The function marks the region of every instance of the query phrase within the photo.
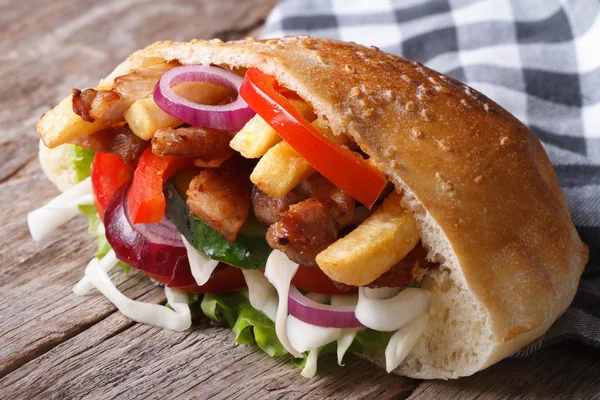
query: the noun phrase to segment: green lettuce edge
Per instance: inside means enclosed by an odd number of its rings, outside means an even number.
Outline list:
[[[212,320],[225,325],[232,329],[235,336],[235,341],[240,344],[256,343],[257,346],[271,357],[286,356],[288,353],[278,339],[275,329],[275,323],[251,305],[245,296],[239,292],[226,292],[205,294],[200,301],[200,308],[205,315]],[[349,350],[354,353],[363,352],[365,348],[376,349],[385,349],[390,338],[394,332],[381,332],[370,329],[366,329],[358,332]],[[319,353],[319,357],[337,352],[337,342],[333,342],[324,346]],[[294,364],[303,369],[307,358],[296,358],[292,357]]]

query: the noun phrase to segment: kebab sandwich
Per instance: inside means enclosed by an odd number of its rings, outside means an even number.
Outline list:
[[[159,42],[133,54],[95,87],[74,91],[38,121],[41,168],[63,193],[27,217],[32,235],[38,241],[81,211],[90,219],[90,231],[99,238],[99,251],[85,269],[85,276],[73,289],[77,295],[100,291],[130,319],[174,330],[189,329],[196,305],[208,316],[231,327],[239,343],[253,342],[271,356],[292,355],[307,377],[315,375],[319,353],[336,352],[340,365],[348,349],[398,374],[419,378],[456,378],[477,372],[510,355],[542,335],[571,303],[589,253],[574,227],[558,181],[542,145],[522,123],[484,95],[421,64],[355,44],[303,36],[268,40]],[[114,266],[139,270],[164,287],[168,305],[146,304],[125,297],[107,274]]]

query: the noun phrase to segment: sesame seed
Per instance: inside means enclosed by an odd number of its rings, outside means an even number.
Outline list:
[[[379,51],[379,48],[376,46],[370,46],[370,49],[377,51]]]
[[[442,185],[442,189],[446,192],[453,192],[454,190],[454,184],[453,186],[452,182],[444,182]]]
[[[321,55],[317,55],[317,61],[323,64],[325,63],[325,62],[322,56]]]
[[[357,51],[356,54],[361,57],[364,57],[365,55],[366,54],[362,51]]]
[[[428,99],[428,96],[423,93],[418,93],[417,95],[417,99],[423,101]]]
[[[297,37],[300,39],[308,39],[311,37],[308,35],[304,34]]]
[[[423,131],[421,128],[417,127],[413,127],[411,130],[412,136],[415,138],[419,138],[423,137]]]
[[[486,102],[483,106],[484,110],[489,112],[491,108],[489,104],[487,103]]]
[[[465,87],[465,93],[470,96],[473,96],[474,94],[473,90],[470,87],[466,86]]]
[[[389,101],[392,101],[394,97],[393,94],[394,93],[390,90],[386,90],[384,93],[384,97]]]
[[[192,44],[196,44],[199,43],[199,40],[197,39],[193,39],[189,42]]]
[[[435,85],[439,84],[439,81],[434,77],[429,77],[428,79],[431,83]]]
[[[444,81],[448,81],[449,79],[449,77],[445,75],[441,75],[438,77]]]
[[[424,120],[429,121],[430,121],[432,116],[431,112],[425,109],[423,109],[421,113]]]
[[[387,147],[389,148],[386,148],[384,152],[384,156],[387,158],[391,158],[394,154],[394,152],[391,148]]]
[[[251,43],[255,42],[256,40],[257,39],[251,36],[249,36],[245,38],[245,41]]]
[[[344,67],[345,71],[348,72],[353,73],[354,71],[354,67],[348,64],[347,63]]]
[[[439,172],[436,172],[435,175],[436,178],[441,181],[446,181],[446,180],[443,174]]]
[[[274,45],[278,43],[278,40],[274,39],[271,39],[267,41],[266,44],[269,45]]]
[[[510,138],[508,137],[502,137],[500,141],[501,146],[505,147],[509,145],[511,142]]]
[[[214,44],[221,44],[224,42],[221,39],[217,38],[210,40],[209,43]],[[166,41],[165,43],[167,43]]]
[[[371,97],[371,102],[375,105],[379,105],[381,104],[381,100],[376,97]]]
[[[360,104],[362,108],[366,108],[368,105],[368,100],[364,98],[360,100],[359,103]]]
[[[468,104],[466,100],[465,99],[461,99],[460,103],[464,106],[468,106]]]
[[[480,183],[481,182],[483,177],[481,176],[483,175],[478,175],[478,176],[474,178],[474,182],[476,183]]]
[[[437,85],[436,90],[441,93],[448,94],[451,92],[449,88],[447,87],[442,86],[438,86]]]
[[[410,101],[406,103],[405,108],[408,111],[413,111],[415,109],[415,105],[413,101]]]
[[[374,113],[374,109],[372,108],[367,109],[364,113],[365,118],[366,117],[371,117]]]
[[[361,92],[359,87],[356,86],[351,89],[351,94],[354,96],[359,96]]]
[[[440,149],[442,149],[444,151],[450,151],[451,149],[449,145],[443,140],[437,140],[437,143]]]
[[[399,77],[406,82],[409,82],[410,84],[410,78],[406,75],[403,74]]]

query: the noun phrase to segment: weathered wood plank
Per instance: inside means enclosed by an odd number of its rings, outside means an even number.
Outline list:
[[[0,393],[10,394],[17,398],[76,398],[83,396],[106,399],[119,398],[212,398],[217,399],[316,398],[403,398],[417,385],[418,381],[387,375],[384,371],[353,356],[348,357],[345,367],[340,368],[333,357],[321,361],[319,375],[310,381],[299,376],[300,370],[293,366],[287,357],[272,359],[252,345],[235,346],[232,333],[203,319],[191,330],[186,332],[172,332],[137,324],[128,329],[127,319],[118,314],[113,314],[84,332],[70,339],[10,374],[0,382]]]
[[[549,399],[583,399],[600,398],[600,350],[576,343],[565,343],[539,351],[523,359],[508,359],[472,376],[454,381],[423,381],[408,399],[412,400],[444,398],[451,399]]]

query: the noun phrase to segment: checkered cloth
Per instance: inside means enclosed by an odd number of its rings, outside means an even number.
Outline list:
[[[526,355],[548,344],[571,338],[600,348],[600,2],[596,0],[483,0],[287,0],[277,5],[266,22],[263,37],[306,34],[377,46],[385,51],[419,61],[436,70],[455,78],[484,93],[529,126],[542,142],[553,163],[572,213],[572,217],[582,239],[590,248],[590,261],[586,268],[573,304],[543,337],[517,355]]]

